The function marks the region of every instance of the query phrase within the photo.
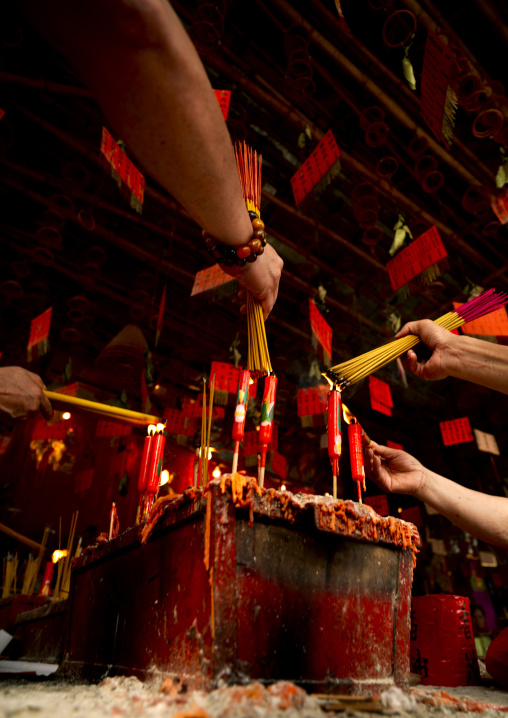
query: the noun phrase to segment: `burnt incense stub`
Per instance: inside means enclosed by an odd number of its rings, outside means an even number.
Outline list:
[[[153,671],[179,676],[191,687],[210,688],[221,679],[231,682],[291,680],[313,690],[360,693],[381,689],[391,684],[406,685],[409,674],[410,601],[413,561],[419,540],[415,526],[391,517],[380,517],[368,506],[328,498],[259,489],[256,480],[237,474],[211,482],[206,491],[190,489],[175,500],[159,502],[151,521],[80,557],[75,568],[69,604],[70,617],[62,670],[78,678],[97,678],[109,674],[134,674],[142,677]]]

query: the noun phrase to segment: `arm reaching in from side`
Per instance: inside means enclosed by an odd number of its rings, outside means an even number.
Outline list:
[[[382,489],[390,493],[410,494],[429,505],[456,525],[480,539],[492,544],[508,548],[508,498],[489,495],[469,489],[427,469],[417,460],[408,453],[371,442],[365,449],[365,467],[367,476]]]
[[[15,419],[26,419],[35,415],[40,411],[44,418],[51,419],[53,412],[51,403],[44,393],[44,384],[39,376],[20,367],[0,367],[0,411]]]
[[[203,65],[190,39],[168,0],[48,0],[44,4],[34,0],[23,0],[22,6],[33,25],[71,62],[94,95],[111,125],[150,175],[165,189],[176,198],[199,225],[219,241],[232,246],[245,245],[252,236],[252,228],[242,195],[231,140],[222,114]],[[260,300],[266,318],[275,303],[283,262],[272,248],[241,269],[224,268]]]
[[[449,376],[472,382],[508,395],[508,347],[466,336],[457,336],[429,319],[407,323],[395,337],[399,338],[412,334],[420,337],[421,341],[433,352],[429,359],[419,360],[415,351],[411,349],[407,352],[406,363],[410,371],[420,378],[428,380],[438,380]]]

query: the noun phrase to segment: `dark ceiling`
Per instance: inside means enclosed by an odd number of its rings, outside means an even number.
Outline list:
[[[381,344],[391,332],[386,319],[393,311],[404,320],[442,315],[454,301],[464,301],[472,285],[506,290],[508,267],[508,234],[490,208],[502,143],[508,142],[508,119],[495,139],[474,137],[473,124],[480,111],[492,106],[508,117],[508,101],[504,96],[508,15],[506,2],[450,0],[436,7],[428,0],[343,0],[342,7],[350,33],[342,25],[333,0],[274,0],[270,2],[223,0],[215,2],[174,2],[174,6],[198,47],[214,88],[232,90],[228,125],[233,139],[244,139],[263,155],[263,216],[271,242],[285,261],[278,302],[266,326],[272,363],[281,381],[276,416],[288,438],[284,451],[294,454],[305,441],[310,447],[318,435],[297,427],[296,389],[308,385],[312,353],[307,306],[321,284],[326,290],[326,318],[333,328],[334,364]],[[210,302],[189,296],[195,273],[210,264],[197,226],[149,176],[141,218],[130,207],[98,160],[102,126],[108,122],[69,64],[31,28],[12,4],[1,25],[0,107],[6,112],[0,122],[0,237],[2,256],[0,279],[2,364],[25,364],[30,319],[52,305],[51,354],[31,368],[42,373],[47,382],[57,381],[71,356],[73,378],[116,390],[126,388],[135,407],[140,384],[102,371],[95,362],[101,350],[127,323],[139,325],[152,349],[156,382],[163,387],[154,397],[155,406],[175,406],[182,395],[193,395],[212,360],[231,361],[231,344],[239,332],[241,357],[246,356],[246,325],[231,299]],[[439,445],[438,421],[470,414],[476,427],[495,433],[501,447],[508,445],[498,431],[508,423],[508,405],[503,397],[465,387],[452,380],[430,385],[410,377],[405,389],[396,368],[388,367],[378,375],[391,383],[396,405],[391,420],[370,410],[367,389],[361,386],[349,402],[377,439],[392,438],[413,449],[421,439]],[[462,69],[454,142],[450,152],[437,142],[420,117],[419,88],[427,30],[441,33],[455,50]],[[405,300],[392,291],[386,268],[398,214],[403,214],[415,237],[436,224],[448,251],[449,271]],[[341,172],[319,198],[313,197],[297,210],[292,195],[290,178],[330,127],[341,149]],[[352,209],[352,194],[360,183],[370,183],[378,190],[380,240],[371,245]],[[402,40],[414,21],[417,27],[408,52],[416,74],[417,92],[410,91],[402,72],[403,47],[388,48],[382,30],[393,45]],[[415,166],[424,154],[436,173],[437,191],[425,191]],[[155,319],[164,283],[168,291],[164,328],[159,345],[154,349]],[[471,88],[484,90],[471,99]]]

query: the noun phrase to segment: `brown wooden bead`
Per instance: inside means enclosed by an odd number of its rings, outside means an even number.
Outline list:
[[[266,236],[264,231],[260,229],[253,231],[252,238],[255,239],[263,239],[264,236]]]
[[[236,249],[236,251],[237,257],[242,259],[243,258],[247,258],[251,253],[251,249],[248,245],[244,245]]]
[[[207,231],[203,229],[202,232],[202,237],[206,240],[210,235]]]
[[[216,244],[216,242],[213,237],[212,237],[208,235],[208,236],[205,237],[205,243],[206,247],[210,249],[214,247]]]
[[[264,223],[261,219],[257,218],[252,220],[252,226],[253,230],[257,230],[259,229],[264,230]]]
[[[253,254],[258,253],[262,246],[261,240],[257,238],[252,238],[248,243],[248,245],[250,249]]]
[[[213,255],[216,259],[220,259],[222,258],[222,254],[221,250],[217,247],[215,247],[212,251]]]
[[[262,245],[257,253],[259,255],[263,254],[264,252],[264,248]]]

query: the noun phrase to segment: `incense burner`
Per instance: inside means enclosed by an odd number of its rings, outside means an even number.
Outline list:
[[[189,687],[211,688],[221,679],[231,682],[291,680],[313,690],[356,694],[385,688],[391,684],[406,686],[409,674],[410,603],[413,560],[419,538],[415,527],[392,517],[382,518],[368,507],[348,501],[259,489],[255,480],[238,474],[211,482],[206,490],[190,489],[176,499],[157,504],[148,523],[130,529],[109,543],[84,553],[74,566],[62,670],[76,678],[97,680],[105,675],[133,674],[143,678],[154,672],[180,677]]]

